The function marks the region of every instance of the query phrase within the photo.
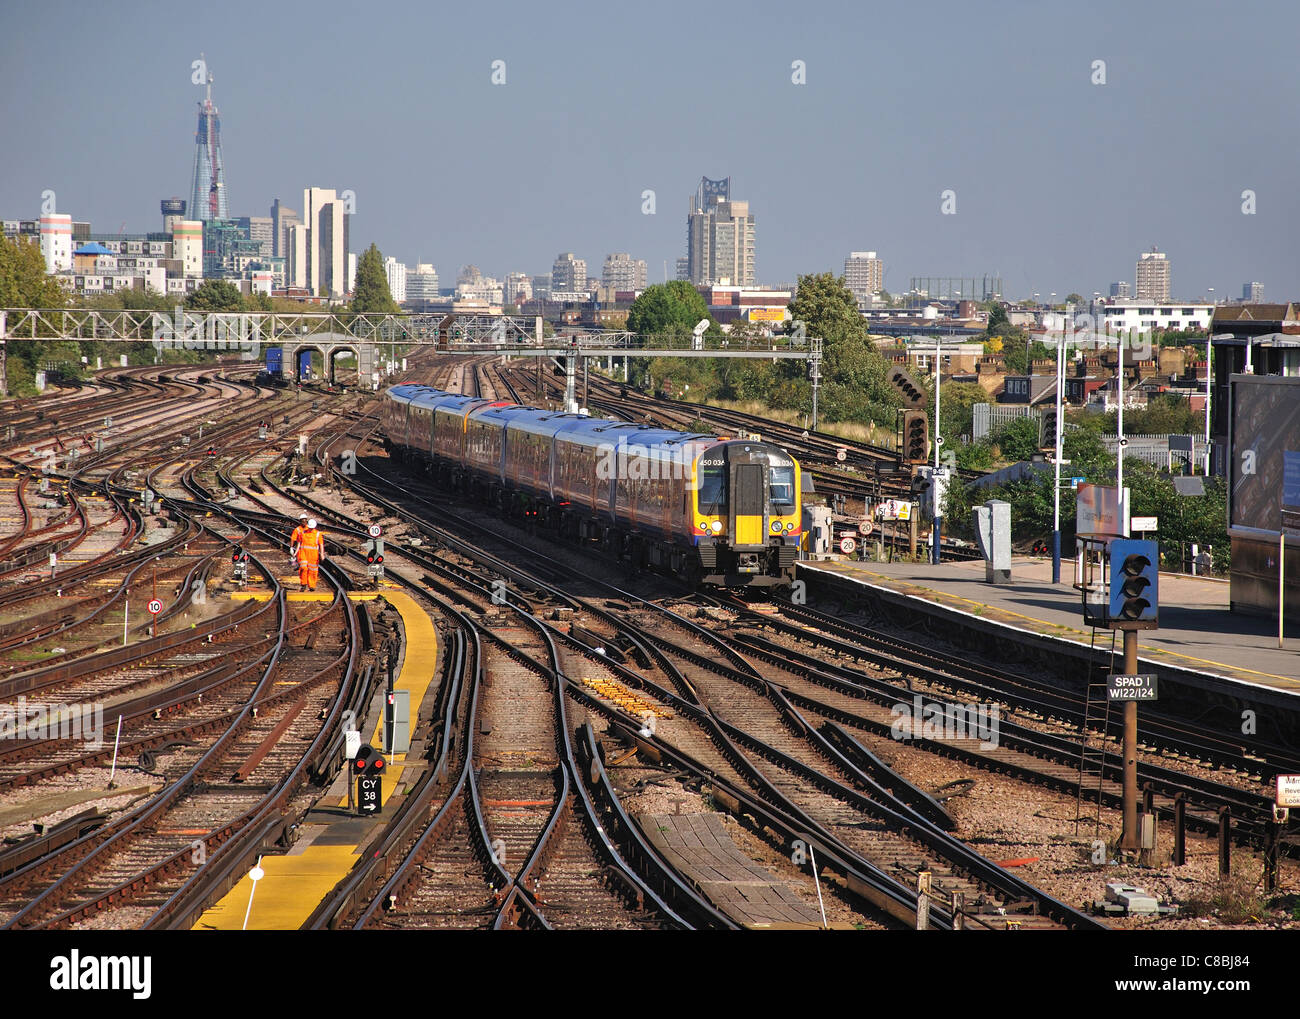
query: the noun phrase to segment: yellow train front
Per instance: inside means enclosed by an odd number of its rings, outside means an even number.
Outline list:
[[[757,441],[732,440],[715,443],[698,455],[693,464],[694,516],[688,525],[696,550],[701,583],[723,586],[787,585],[792,581],[801,538],[800,465],[779,446]]]

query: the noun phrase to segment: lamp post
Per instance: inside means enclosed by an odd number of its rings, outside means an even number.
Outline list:
[[[936,565],[941,562],[941,546],[942,512],[941,494],[942,488],[938,474],[940,467],[940,447],[941,443],[940,420],[941,356],[941,337],[936,333],[935,380],[934,445],[935,453],[935,474],[932,480],[931,487],[934,509],[933,544],[932,562]]]
[[[1056,411],[1054,470],[1055,477],[1054,492],[1054,513],[1052,583],[1059,584],[1061,575],[1060,489],[1063,448],[1062,424],[1065,338],[1066,333],[1064,321],[1057,344]],[[1067,303],[1066,320],[1070,315],[1070,307]]]

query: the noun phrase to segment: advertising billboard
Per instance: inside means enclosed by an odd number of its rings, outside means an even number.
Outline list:
[[[1300,536],[1300,377],[1233,375],[1231,379],[1231,410],[1229,444],[1229,526],[1234,536],[1277,537],[1284,532],[1290,536]]]

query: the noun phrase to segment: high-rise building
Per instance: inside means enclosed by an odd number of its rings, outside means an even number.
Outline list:
[[[236,221],[245,232],[249,240],[257,244],[263,257],[268,259],[274,256],[274,236],[273,221],[271,217],[239,217]]]
[[[176,223],[184,220],[186,211],[186,201],[179,197],[171,197],[161,200],[160,209],[163,219],[163,232],[169,234],[173,232]]]
[[[518,306],[532,299],[532,280],[528,274],[521,272],[512,272],[507,275],[504,286],[504,303]]]
[[[270,216],[272,223],[272,232],[273,256],[288,257],[288,231],[290,226],[301,221],[298,212],[286,206],[285,207],[277,197],[270,208]]]
[[[717,181],[702,177],[700,186],[691,198],[691,210],[688,216],[688,235],[687,256],[690,281],[698,285],[708,285],[724,281],[737,286],[753,286],[755,277],[755,221],[749,210],[747,201],[730,200],[730,177]]]
[[[213,76],[209,70],[207,77],[205,99],[199,106],[196,146],[189,213],[194,219],[206,222],[212,219],[226,219],[228,215],[224,169],[220,138],[220,115],[211,98]]]
[[[883,289],[883,262],[874,251],[859,251],[850,253],[844,264],[845,283],[860,307],[870,303],[870,297]]]
[[[174,222],[172,230],[172,258],[180,263],[182,276],[192,278],[203,276],[203,221],[182,219]]]
[[[401,303],[406,302],[407,278],[407,267],[392,256],[388,256],[383,263],[390,293],[394,302]]]
[[[534,275],[532,278],[532,296],[534,300],[548,300],[552,290],[552,277],[549,273],[542,275]]]
[[[309,285],[308,269],[310,244],[310,232],[305,224],[298,222],[286,224],[286,237],[282,249],[286,262],[286,286],[299,289],[307,289]]]
[[[1136,265],[1135,284],[1135,296],[1137,300],[1157,302],[1167,302],[1171,300],[1170,281],[1170,264],[1165,253],[1160,252],[1154,246],[1151,251],[1142,253]]]
[[[39,237],[40,249],[46,263],[46,272],[53,273],[69,269],[73,266],[72,250],[72,216],[64,214],[50,214],[41,216]]]
[[[569,292],[584,291],[587,287],[587,268],[585,260],[576,258],[571,251],[558,254],[553,264],[551,278],[551,291],[556,292],[560,291]]]
[[[405,299],[408,304],[414,305],[421,302],[431,302],[439,300],[439,278],[433,266],[427,263],[418,263],[413,270],[408,272],[406,278],[406,294]]]
[[[633,260],[629,253],[614,253],[606,256],[602,269],[602,286],[619,291],[633,291],[645,289],[647,274],[647,263],[643,260]]]
[[[1242,292],[1242,302],[1259,303],[1263,301],[1263,285],[1258,282],[1243,283]]]
[[[1114,282],[1110,284],[1109,293],[1112,298],[1129,298],[1131,294],[1130,284],[1124,280],[1119,282]]]
[[[308,231],[305,286],[315,295],[324,294],[337,299],[343,297],[348,290],[348,218],[344,204],[333,189],[311,187],[303,190],[303,221]]]
[[[689,257],[678,257],[675,263],[675,280],[690,282],[690,264]]]

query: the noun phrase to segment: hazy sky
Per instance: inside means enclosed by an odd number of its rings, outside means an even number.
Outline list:
[[[190,63],[205,52],[221,117],[230,213],[265,216],[274,197],[299,210],[305,185],[354,189],[353,250],[375,243],[404,262],[431,261],[446,282],[470,261],[492,275],[547,272],[557,252],[574,250],[597,276],[606,253],[623,250],[648,261],[652,283],[685,252],[687,199],[703,175],[732,178],[732,197],[748,200],[756,217],[758,278],[771,284],[842,266],[849,250],[876,250],[885,262],[887,290],[906,290],[910,275],[1003,276],[1006,296],[1092,291],[1132,278],[1138,253],[1155,245],[1169,253],[1175,298],[1239,296],[1242,282],[1258,280],[1270,299],[1300,298],[1296,39],[1300,8],[1289,2],[1015,2],[870,5],[850,2],[723,4],[385,3],[85,3],[0,1],[0,218],[34,218],[44,189],[56,191],[57,208],[103,232],[161,230],[160,198],[189,195],[198,98]],[[955,191],[956,215],[941,214],[943,190]],[[641,213],[645,189],[655,191],[656,214]],[[1241,213],[1246,189],[1255,191],[1256,215]],[[795,60],[804,61],[806,84],[792,84]],[[491,82],[496,60],[504,61],[505,85]],[[1095,61],[1104,61],[1105,84],[1093,84]]]

